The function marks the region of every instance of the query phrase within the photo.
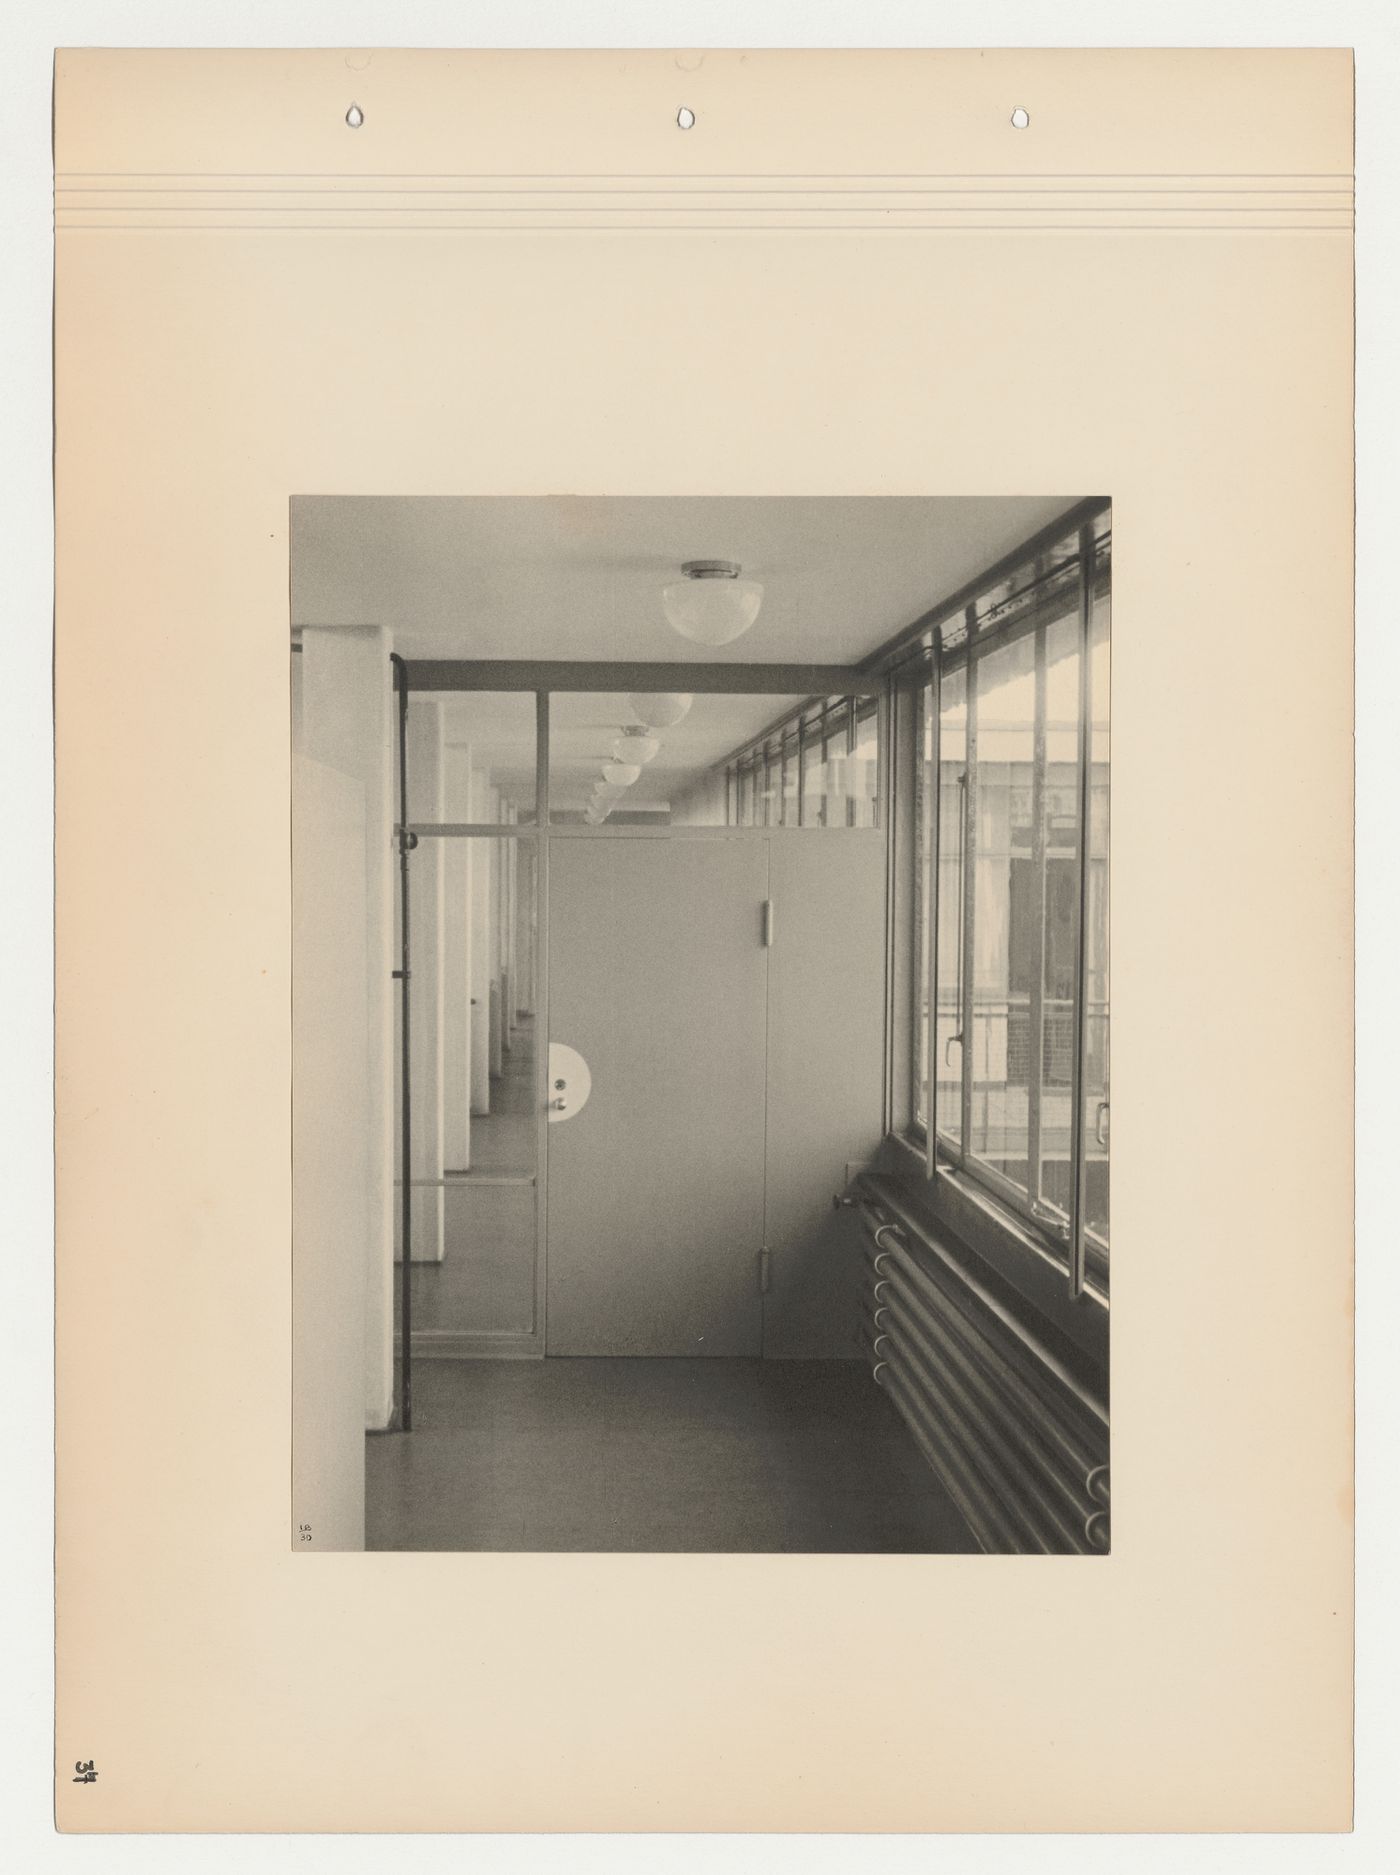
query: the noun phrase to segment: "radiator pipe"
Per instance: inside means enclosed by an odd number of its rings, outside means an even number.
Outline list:
[[[1024,1547],[1002,1508],[958,1451],[951,1446],[930,1415],[928,1407],[889,1363],[881,1362],[884,1378],[876,1378],[876,1384],[889,1394],[923,1454],[983,1551],[990,1554],[1016,1554]]]
[[[1049,1551],[1082,1550],[1085,1519],[1096,1507],[1076,1501],[1065,1480],[1027,1447],[1023,1430],[984,1385],[979,1388],[968,1372],[967,1362],[956,1359],[948,1336],[937,1338],[897,1304],[889,1310],[892,1324],[885,1337],[896,1351],[921,1360],[931,1371],[938,1372],[940,1354],[946,1364],[941,1368],[944,1385],[989,1455],[988,1470],[1001,1481],[1027,1523]],[[1009,1436],[1000,1446],[988,1429],[988,1421]],[[1048,1483],[1063,1501],[1057,1503],[1046,1487]]]
[[[1019,1358],[1031,1363],[1036,1376],[1049,1375],[1091,1420],[1107,1431],[1107,1415],[1102,1407],[1066,1367],[1025,1329],[1002,1303],[978,1279],[933,1238],[904,1216],[894,1202],[886,1203],[882,1194],[878,1204],[863,1200],[863,1210],[874,1214],[881,1225],[892,1225],[901,1238],[916,1237],[927,1255],[956,1285],[959,1293],[969,1293],[1004,1327]],[[901,1243],[901,1254],[910,1256],[907,1243]],[[1046,1382],[1040,1380],[1036,1390],[1042,1391]]]
[[[911,1291],[920,1311],[936,1320],[960,1342],[966,1355],[992,1374],[995,1382],[1029,1420],[1040,1437],[1053,1446],[1067,1465],[1087,1483],[1088,1474],[1102,1462],[1102,1448],[1074,1424],[1063,1400],[1057,1399],[1046,1385],[986,1337],[981,1336],[957,1313],[956,1302],[906,1252],[897,1258],[886,1252],[877,1260],[882,1266],[879,1282],[891,1286],[898,1280]]]

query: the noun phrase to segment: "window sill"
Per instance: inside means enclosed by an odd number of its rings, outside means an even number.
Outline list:
[[[940,1164],[934,1181],[928,1181],[924,1143],[895,1133],[887,1136],[888,1168],[906,1188],[911,1204],[929,1212],[934,1221],[951,1231],[977,1258],[1005,1281],[1033,1308],[1038,1318],[1053,1325],[1099,1368],[1106,1370],[1109,1303],[1105,1288],[1091,1276],[1080,1299],[1069,1296],[1064,1252],[1041,1238],[1024,1221],[966,1174]]]

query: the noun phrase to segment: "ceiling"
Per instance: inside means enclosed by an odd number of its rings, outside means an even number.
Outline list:
[[[678,690],[688,661],[854,664],[1069,509],[1076,497],[427,497],[301,496],[291,503],[291,599],[293,628],[384,625],[404,658],[593,659],[675,663]],[[629,797],[637,806],[661,804],[709,764],[780,716],[790,700],[763,696],[698,697],[686,722],[663,735],[663,750]],[[764,584],[762,608],[752,630],[718,651],[681,639],[664,618],[659,592],[686,559],[728,558]],[[517,799],[533,768],[533,703],[526,695],[504,699],[455,697],[447,705],[447,739],[479,748]],[[581,798],[629,713],[622,698],[576,695],[553,702],[555,777]]]
[[[735,497],[305,497],[293,498],[291,516],[292,625],[383,625],[395,631],[395,648],[407,658],[706,660],[718,654],[679,638],[662,615],[659,593],[686,559],[731,559],[766,586],[756,626],[717,655],[734,662],[855,662],[1070,507],[1074,498]]]

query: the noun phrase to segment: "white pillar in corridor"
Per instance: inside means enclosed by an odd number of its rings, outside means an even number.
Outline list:
[[[483,1115],[490,1113],[490,964],[489,945],[493,840],[472,840],[469,867],[471,946],[470,1102],[472,1114]],[[472,813],[469,818],[482,824],[496,819],[494,791],[489,788],[487,773],[479,768],[473,771],[471,786]]]
[[[471,1065],[471,850],[477,843],[468,839],[444,840],[444,932],[444,1156],[447,1169],[466,1171],[471,1165]],[[464,823],[471,819],[471,748],[448,743],[444,752],[444,820]]]
[[[364,915],[369,967],[363,1025],[369,1104],[365,1146],[368,1213],[355,1261],[363,1270],[365,1319],[365,1423],[374,1430],[388,1426],[393,1408],[393,1274],[396,1166],[394,1012],[397,988],[390,974],[397,965],[395,854],[397,714],[390,663],[392,636],[380,627],[307,629],[301,634],[302,652],[296,657],[294,733],[305,756],[352,777],[363,788],[366,830]]]
[[[444,988],[445,842],[437,837],[422,838],[410,858],[410,1041],[412,1221],[411,1260],[441,1262],[444,1252],[444,1063],[445,1059]],[[407,733],[409,822],[431,823],[443,820],[444,780],[443,704],[435,700],[409,699]]]

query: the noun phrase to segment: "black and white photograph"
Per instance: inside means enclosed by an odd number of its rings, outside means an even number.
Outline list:
[[[409,496],[292,494],[290,507],[293,968],[292,1543],[297,1550],[1100,1555],[1109,1553],[1110,933],[1110,496]]]
[[[1182,1842],[1253,1844],[1261,1868],[1349,1830],[1395,1783],[1362,1695],[1388,1697],[1363,1589],[1391,1609],[1364,1454],[1366,1369],[1386,1371],[1394,1256],[1354,1258],[1357,1182],[1383,1246],[1393,918],[1357,923],[1357,852],[1390,842],[1358,726],[1394,697],[1354,628],[1395,608],[1356,536],[1390,540],[1358,466],[1358,423],[1384,453],[1397,431],[1355,369],[1369,296],[1355,220],[1387,116],[1391,51],[1308,0],[1284,29],[1212,15],[1001,20],[957,0],[849,44],[821,7],[790,44],[759,0],[719,24],[649,7],[582,35],[494,7],[163,20],[157,33],[68,0],[69,28],[27,36],[39,110],[4,120],[42,251],[23,288],[42,367],[12,519],[52,553],[16,612],[8,760],[54,807],[13,821],[53,874],[53,945],[10,975],[13,1021],[53,1036],[53,1270],[15,1234],[15,1338],[53,1358],[54,1434],[37,1562],[55,1626],[18,1635],[16,1685],[51,1671],[54,1725],[25,1714],[12,1758],[56,1832],[178,1862],[198,1834],[373,1863],[384,1835],[441,1858],[641,1862],[854,1856],[997,1860],[1003,1845],[1091,1870]],[[13,1116],[49,1132],[46,1092]]]

